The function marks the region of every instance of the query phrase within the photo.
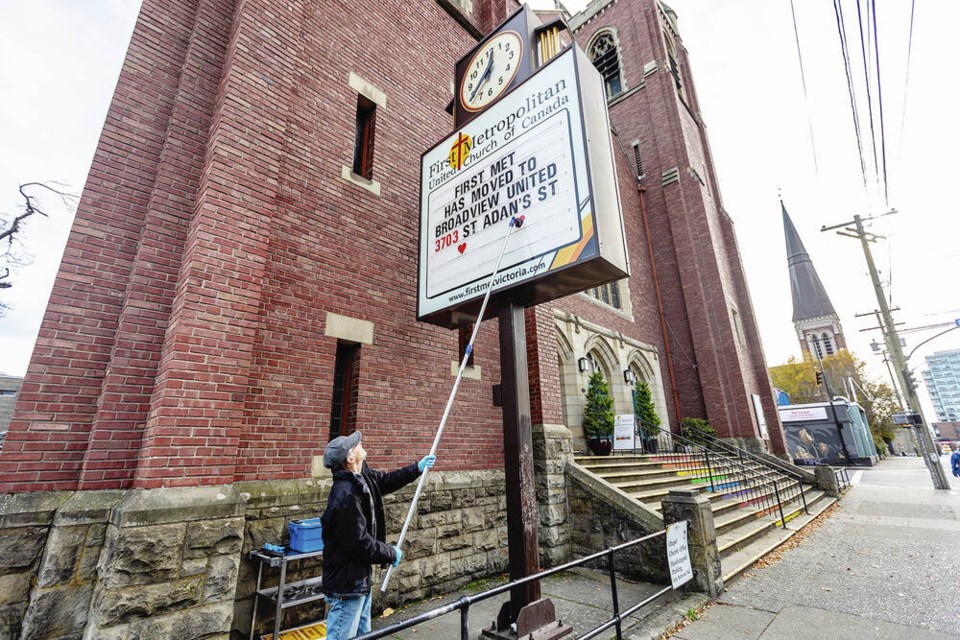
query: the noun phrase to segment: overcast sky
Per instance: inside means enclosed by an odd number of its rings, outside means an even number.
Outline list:
[[[726,209],[734,219],[768,363],[774,365],[800,353],[791,320],[792,312],[778,194],[779,190],[841,318],[851,349],[885,375],[869,344],[880,332],[860,332],[876,323],[854,315],[873,311],[877,306],[858,241],[819,231],[820,227],[886,211],[888,207],[875,183],[868,124],[863,132],[870,187],[864,189],[833,5],[825,0],[795,2],[807,91],[803,93],[789,0],[671,0],[689,54]],[[878,6],[881,80],[890,206],[900,212],[879,222],[873,230],[890,238],[874,245],[875,256],[906,328],[960,318],[960,291],[955,276],[960,266],[960,223],[953,189],[958,181],[960,134],[954,115],[960,98],[951,61],[959,60],[955,28],[960,22],[960,1],[932,0],[917,3],[907,84],[907,42],[910,20],[910,1],[892,0]],[[62,181],[79,193],[85,180],[139,6],[139,0],[100,0],[91,4],[65,0],[0,3],[0,84],[6,99],[0,102],[0,211],[11,214],[18,204],[16,184],[30,180]],[[69,213],[51,203],[51,219],[32,221],[23,239],[35,260],[16,274],[15,287],[2,295],[15,309],[0,321],[0,373],[24,374],[70,225]],[[854,37],[852,67],[861,84],[863,73],[855,1],[844,0],[848,31]],[[921,365],[924,352],[960,348],[959,329],[921,348],[910,364]],[[908,351],[935,332],[907,333]],[[860,95],[860,109],[866,110],[865,95]]]

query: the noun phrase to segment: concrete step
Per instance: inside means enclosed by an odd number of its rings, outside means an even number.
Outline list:
[[[760,536],[741,547],[728,553],[727,557],[721,557],[722,576],[725,584],[737,577],[744,571],[755,564],[758,560],[784,543],[797,533],[797,530],[772,527]]]
[[[764,556],[774,550],[788,540],[837,500],[816,489],[807,493],[807,506],[809,514],[804,510],[803,502],[795,501],[784,506],[784,516],[787,524],[784,528],[778,509],[774,514],[763,515],[750,523],[744,522],[741,526],[729,529],[718,535],[717,542],[721,558],[723,579],[725,584],[734,579]]]

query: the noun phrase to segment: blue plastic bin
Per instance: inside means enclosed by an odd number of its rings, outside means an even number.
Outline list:
[[[312,518],[310,519],[296,520],[290,521],[288,525],[289,533],[289,548],[302,553],[317,551],[323,550],[321,518]]]

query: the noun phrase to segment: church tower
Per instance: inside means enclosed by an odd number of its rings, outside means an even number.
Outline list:
[[[834,354],[847,348],[839,318],[829,298],[806,249],[782,201],[781,202],[782,212],[793,306],[793,320],[803,354],[813,357],[816,349],[821,357]]]

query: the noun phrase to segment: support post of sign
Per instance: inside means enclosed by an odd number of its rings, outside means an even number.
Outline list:
[[[534,464],[532,452],[532,432],[524,316],[524,308],[512,302],[505,305],[499,313],[499,322],[505,471],[510,579],[516,580],[539,572],[538,539],[538,524],[534,477]],[[521,608],[540,598],[540,582],[531,582],[511,590],[511,621],[515,620]]]
[[[532,431],[524,314],[524,306],[510,301],[502,307],[499,313],[499,327],[505,470],[505,485],[507,512],[509,571],[511,580],[517,580],[539,572],[538,513],[535,494]],[[573,631],[568,625],[555,625],[555,609],[550,599],[541,599],[540,581],[532,581],[511,589],[510,601],[503,604],[493,629],[483,631],[484,636],[500,638],[523,638],[549,624],[554,624],[549,638],[558,638]]]

